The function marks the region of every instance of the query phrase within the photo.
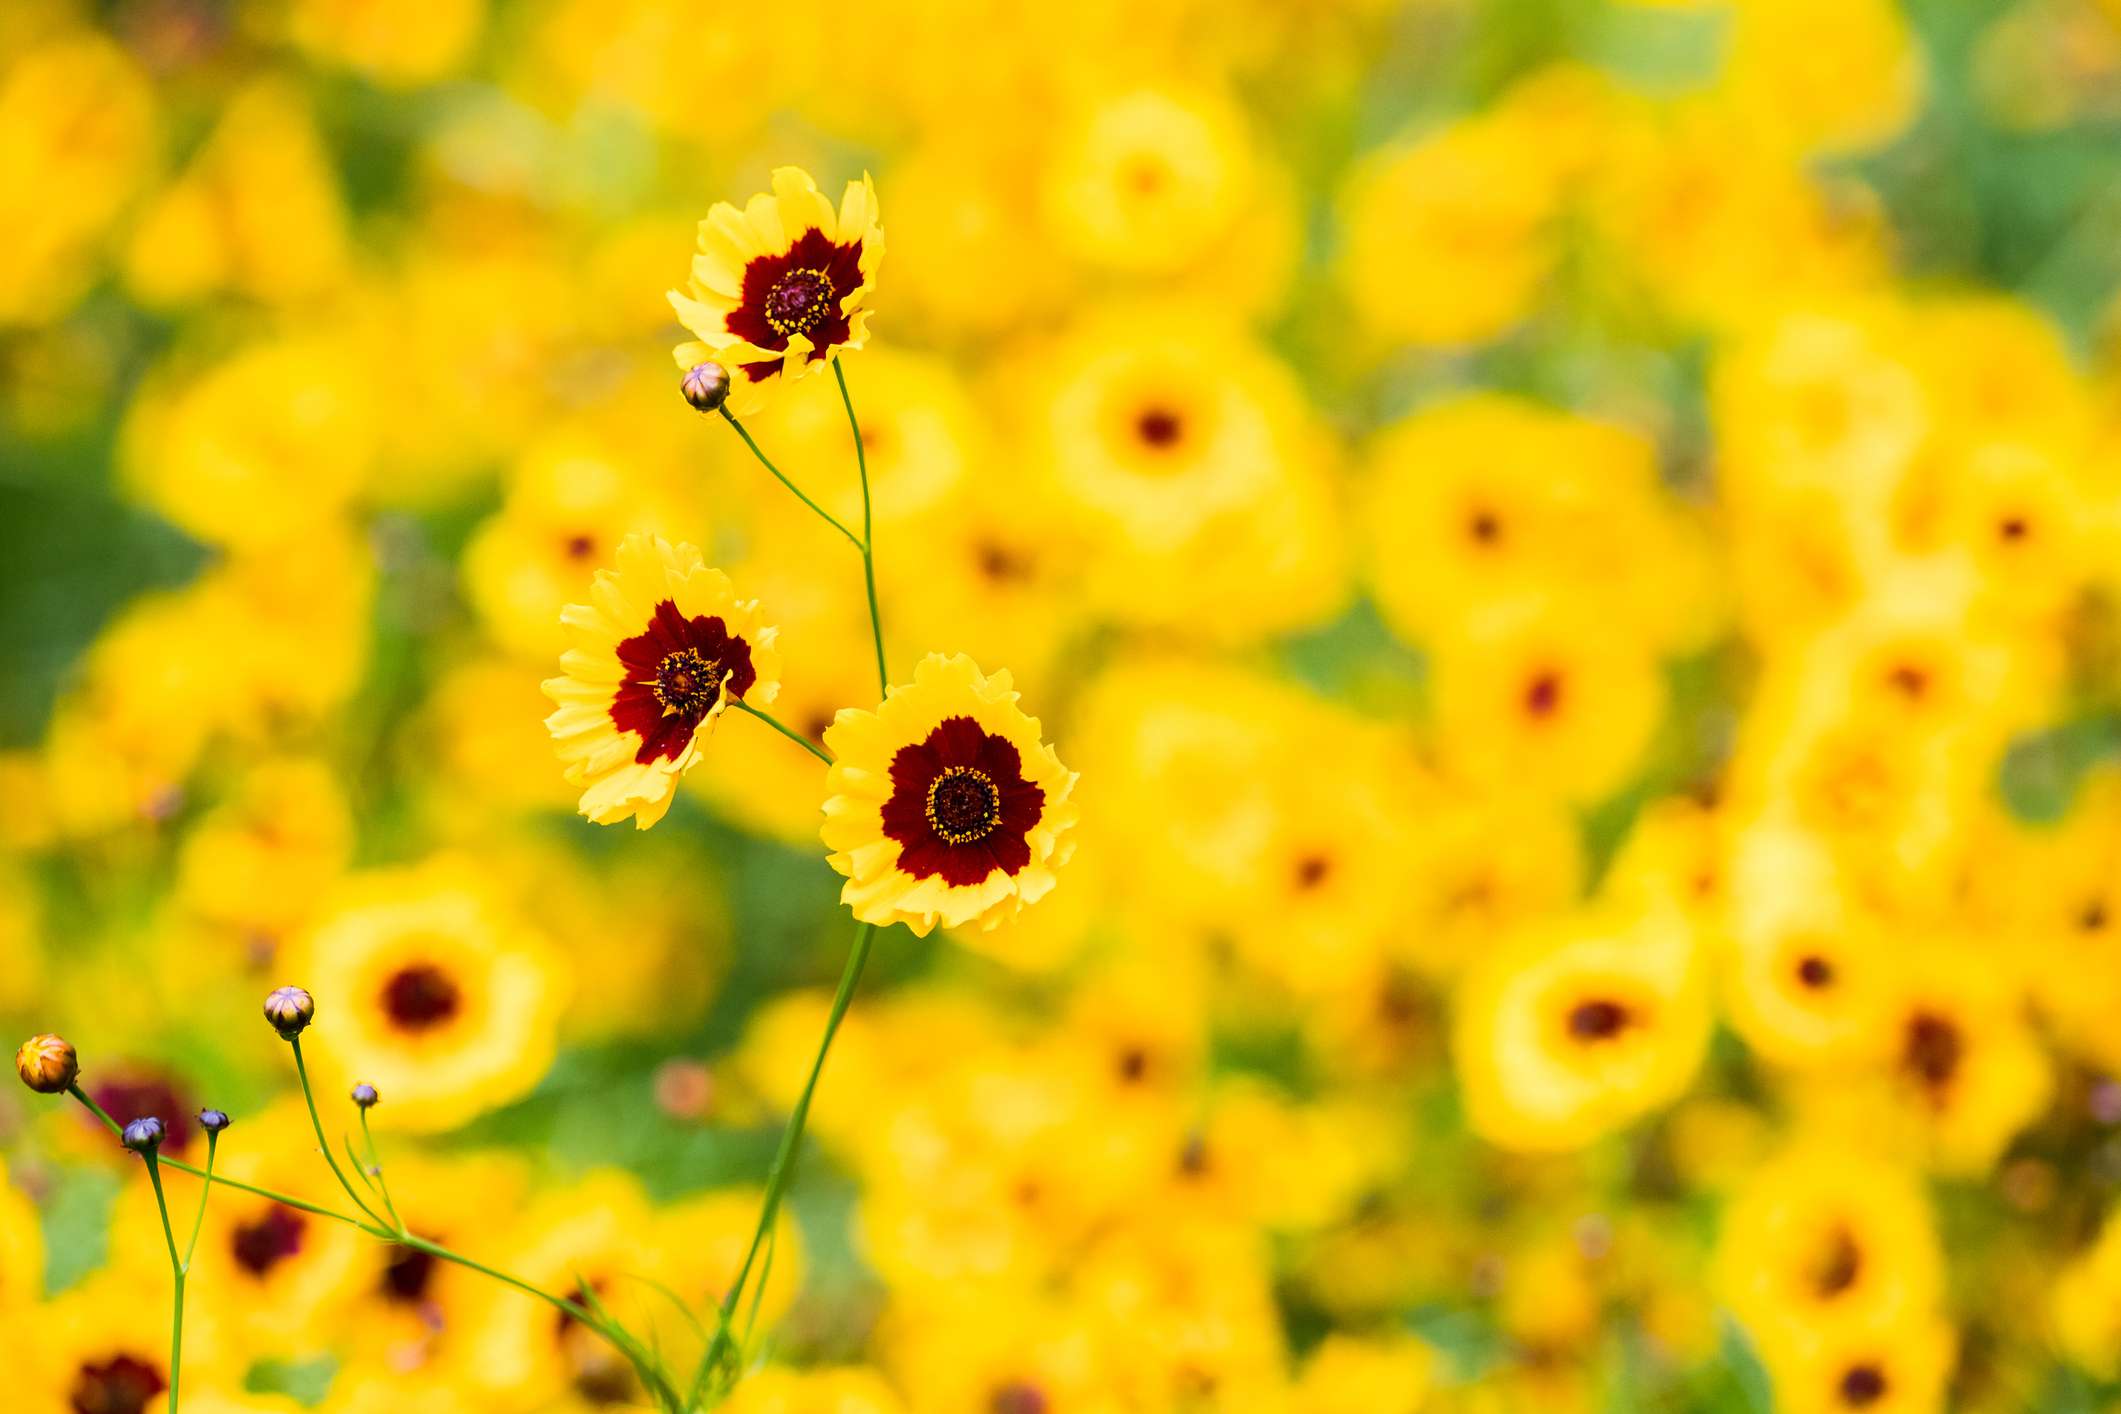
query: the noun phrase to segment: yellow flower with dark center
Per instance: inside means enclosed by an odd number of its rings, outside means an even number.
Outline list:
[[[1756,1171],[1729,1204],[1722,1221],[1716,1263],[1722,1297],[1759,1343],[1776,1343],[1823,1331],[1869,1328],[1916,1319],[1928,1313],[1943,1291],[1943,1257],[1923,1193],[1911,1172],[1831,1140],[1804,1143]]]
[[[824,739],[833,756],[822,832],[833,867],[848,878],[841,897],[859,920],[883,925],[904,921],[919,936],[935,927],[996,926],[1052,890],[1056,869],[1073,852],[1073,841],[1063,838],[1079,814],[1069,797],[1076,778],[1041,739],[1039,722],[1020,711],[1008,672],[985,676],[968,657],[933,654],[917,667],[912,684],[893,688],[877,710],[842,709]]]
[[[1484,959],[1462,987],[1452,1046],[1473,1130],[1491,1142],[1510,1149],[1536,1152],[1575,1149],[1683,1094],[1704,1057],[1713,1020],[1692,936],[1654,916],[1634,920],[1585,920],[1533,935]]]
[[[723,365],[734,379],[729,408],[746,415],[762,404],[768,388],[784,376],[793,379],[820,369],[842,349],[862,348],[869,334],[867,301],[885,248],[870,178],[848,184],[837,212],[818,190],[814,180],[799,168],[783,167],[772,173],[773,192],[754,195],[743,209],[719,202],[701,223],[688,293],[671,291],[668,298],[680,321],[698,338],[672,351],[681,370],[709,360]]]
[[[696,548],[634,533],[619,545],[616,570],[598,570],[589,603],[569,605],[562,614],[572,645],[561,657],[564,674],[542,684],[558,707],[547,719],[571,783],[584,787],[580,813],[602,825],[632,817],[645,830],[666,814],[680,777],[701,759],[700,731],[711,728],[734,699],[770,704],[779,690],[780,659],[773,646],[778,631],[761,623],[755,601],[739,601],[725,574],[707,567]]]
[[[465,861],[440,859],[416,868],[382,871],[355,878],[322,911],[319,922],[296,945],[288,964],[324,999],[321,1014],[330,1019],[307,1035],[327,1090],[364,1077],[387,1098],[379,1114],[389,1124],[422,1131],[446,1128],[523,1094],[542,1076],[554,1052],[557,1021],[567,993],[561,961],[545,938],[494,897],[486,880]]]

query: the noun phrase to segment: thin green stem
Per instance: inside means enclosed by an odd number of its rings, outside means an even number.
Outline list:
[[[832,763],[831,755],[815,743],[783,724],[778,719],[738,698],[730,698],[732,705],[751,716],[760,720],[828,765]]]
[[[359,1218],[289,1195],[217,1174],[213,1174],[180,1160],[163,1157],[162,1165],[216,1184],[264,1198],[296,1210],[348,1224],[379,1237],[391,1238],[394,1234],[364,1222]],[[122,1126],[76,1084],[67,1091],[114,1134],[122,1134]]]
[[[194,1224],[183,1262],[184,1269],[187,1273],[194,1256],[204,1220],[213,1181],[213,1171],[217,1147],[218,1131],[209,1130],[207,1134],[208,1154]]]
[[[379,1239],[394,1242],[470,1270],[547,1302],[560,1312],[584,1324],[622,1353],[627,1353],[625,1339],[615,1333],[608,1324],[580,1304],[552,1294],[524,1280],[402,1229],[397,1231],[298,1198],[229,1178],[211,1171],[214,1145],[209,1135],[209,1168],[203,1170],[178,1160],[157,1158],[149,1163],[159,1205],[163,1197],[156,1163],[202,1178],[209,1189],[214,1183],[246,1192],[296,1210],[345,1223]],[[122,1127],[76,1083],[67,1092],[115,1134],[122,1134]],[[174,1238],[164,1204],[163,1219],[173,1265],[176,1261]],[[181,1323],[181,1293],[178,1312]],[[309,1093],[305,1075],[304,1092]]]
[[[337,1180],[357,1207],[374,1223],[382,1226],[385,1220],[368,1205],[343,1172],[324,1133],[307,1072],[299,1036],[288,1037],[292,1052],[300,1086],[319,1147],[327,1164]]]
[[[880,693],[888,695],[889,681],[883,646],[874,563],[874,542],[870,487],[866,469],[866,455],[864,442],[840,359],[835,358],[832,363],[856,448],[863,503],[863,533],[860,548],[864,564],[865,579]]]
[[[177,1414],[182,1354],[184,1299],[187,1262],[179,1259],[165,1196],[160,1179],[157,1154],[150,1148],[142,1155],[150,1178],[163,1228],[172,1271],[173,1304],[170,1366],[168,1373],[168,1414]]]
[[[812,1101],[837,1030],[846,1014],[871,951],[876,925],[861,923],[841,975],[822,1037],[806,1082],[785,1125],[769,1174],[759,1220],[741,1268],[720,1306],[715,1332],[693,1381],[693,1397],[697,1401],[718,1361],[729,1350],[733,1315],[754,1264],[773,1225],[792,1176]]]
[[[406,1228],[393,1203],[373,1139],[366,1108],[359,1108],[359,1118],[364,1140],[364,1146],[377,1191],[393,1224],[401,1238],[406,1234]]]
[[[866,552],[863,542],[855,537],[853,532],[814,501],[768,459],[741,422],[724,406],[720,411],[762,465],[807,507],[846,538],[859,550]]]

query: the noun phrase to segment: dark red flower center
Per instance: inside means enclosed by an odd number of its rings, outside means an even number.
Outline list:
[[[1829,961],[1817,955],[1807,955],[1800,960],[1796,970],[1799,981],[1808,988],[1819,989],[1830,985],[1834,979],[1834,969]]]
[[[824,316],[833,293],[831,281],[822,269],[795,269],[784,273],[767,294],[764,307],[767,320],[776,331],[784,335],[808,332]]]
[[[1949,1019],[1925,1012],[1916,1014],[1908,1023],[1905,1034],[1902,1060],[1908,1070],[1932,1091],[1943,1091],[1953,1081],[1963,1057],[1964,1041],[1957,1026]]]
[[[947,718],[922,741],[900,748],[890,765],[894,791],[881,811],[883,832],[902,846],[898,869],[916,879],[940,875],[952,888],[977,884],[997,869],[1012,876],[1030,862],[1027,834],[1043,815],[1044,791],[1024,778],[1019,750],[1005,738],[987,732],[969,717]]]
[[[461,1005],[461,992],[455,981],[439,967],[423,963],[401,968],[388,979],[383,990],[383,1006],[391,1021],[402,1030],[418,1032],[442,1025],[457,1013]]]
[[[1183,422],[1177,413],[1162,407],[1151,407],[1141,412],[1137,418],[1136,431],[1144,443],[1154,449],[1163,450],[1173,447],[1182,439],[1184,432]]]
[[[843,299],[862,285],[860,240],[835,245],[816,227],[802,232],[784,253],[755,257],[745,268],[737,307],[724,318],[728,331],[758,348],[784,352],[794,337],[805,337],[811,345],[809,359],[816,360],[851,336],[851,326],[842,307]],[[740,365],[742,372],[757,381],[780,371],[779,358]]]
[[[197,1108],[168,1080],[148,1075],[121,1075],[115,1078],[104,1079],[88,1086],[91,1096],[121,1127],[136,1119],[152,1116],[162,1119],[165,1127],[164,1150],[171,1151],[186,1148],[194,1133],[193,1115]]]
[[[119,1354],[102,1363],[80,1365],[70,1396],[71,1414],[144,1414],[150,1403],[167,1389],[167,1380],[161,1367],[129,1354]]]
[[[1036,1386],[1024,1381],[1012,1381],[995,1388],[988,1404],[989,1414],[1045,1414],[1050,1406],[1043,1393]]]
[[[993,781],[976,767],[953,766],[947,768],[929,785],[925,812],[928,823],[936,835],[951,844],[976,843],[991,834],[999,820],[1000,808],[999,793]]]
[[[1860,1364],[1847,1369],[1840,1383],[1840,1391],[1843,1403],[1852,1408],[1868,1407],[1884,1397],[1888,1387],[1885,1376],[1874,1364]]]
[[[1568,1025],[1571,1035],[1580,1040],[1596,1042],[1615,1038],[1626,1028],[1631,1019],[1628,1010],[1619,1003],[1604,999],[1590,999],[1579,1003],[1569,1012]]]
[[[299,1213],[275,1206],[266,1210],[256,1221],[237,1225],[231,1239],[231,1255],[238,1265],[253,1276],[263,1278],[283,1261],[301,1251],[307,1223]]]
[[[436,1259],[427,1253],[414,1248],[400,1246],[395,1249],[384,1269],[381,1285],[384,1298],[393,1303],[415,1305],[424,1301],[436,1270]]]
[[[614,695],[608,714],[616,727],[641,737],[635,760],[642,764],[682,756],[697,728],[724,697],[741,698],[757,680],[747,641],[729,633],[723,619],[713,616],[683,617],[672,600],[658,602],[645,631],[620,643],[616,651],[627,674]]]

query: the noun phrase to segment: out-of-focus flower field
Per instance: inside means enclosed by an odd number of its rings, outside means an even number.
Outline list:
[[[697,544],[779,628],[780,720],[808,738],[877,698],[860,558],[679,395],[671,354],[700,218],[799,164],[830,194],[870,172],[885,234],[867,347],[843,356],[869,458],[884,642],[899,681],[931,650],[1007,670],[1077,782],[1076,848],[1050,895],[993,931],[884,932],[825,1072],[732,1405],[746,1414],[1118,1414],[1122,1411],[2083,1411],[2121,1408],[2121,840],[2121,5],[2112,0],[1197,0],[716,6],[665,0],[13,0],[0,10],[0,1020],[77,1045],[85,1090],[120,1120],[161,1115],[167,1156],[201,1161],[200,1105],[229,1111],[221,1172],[324,1202],[334,1190],[261,997],[288,981],[317,995],[308,1061],[333,1128],[358,1078],[406,1225],[690,1351],[743,1260],[781,1123],[802,1088],[851,932],[819,833],[824,767],[737,712],[651,834],[584,822],[543,721],[572,603],[633,530]],[[575,1321],[470,1271],[226,1189],[208,1207],[189,1288],[181,1414],[535,1414],[646,1407],[633,1373]],[[168,1382],[170,1269],[147,1173],[79,1108],[8,1085],[0,1107],[0,1405],[23,1414],[153,1414]],[[830,376],[790,382],[745,428],[835,518],[863,516],[846,418]],[[198,1183],[169,1172],[170,1207],[188,1222]]]

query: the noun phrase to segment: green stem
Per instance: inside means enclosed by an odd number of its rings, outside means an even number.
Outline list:
[[[866,453],[859,423],[853,407],[842,361],[834,358],[833,367],[856,447],[863,502],[863,536],[859,546],[863,559],[868,603],[879,684],[880,694],[888,695],[889,681],[882,640],[874,564],[874,543],[870,488],[866,470]]]
[[[172,1271],[173,1303],[170,1368],[168,1374],[168,1414],[177,1414],[178,1407],[183,1334],[184,1295],[187,1264],[179,1259],[165,1196],[160,1179],[157,1155],[152,1149],[142,1154],[158,1206]]]
[[[876,931],[875,924],[862,923],[839,980],[820,1043],[804,1087],[786,1123],[769,1174],[759,1220],[740,1270],[721,1304],[715,1332],[693,1382],[693,1399],[698,1400],[716,1363],[729,1348],[733,1314],[760,1250],[773,1226],[792,1175],[811,1104],[835,1035],[848,1009],[866,963]]]
[[[359,1218],[279,1192],[206,1171],[180,1160],[165,1158],[160,1160],[163,1165],[207,1181],[264,1198],[296,1210],[348,1224],[382,1238],[389,1238],[395,1235],[379,1228],[371,1227]],[[76,1084],[67,1091],[113,1133],[122,1135],[122,1127]]]
[[[626,1346],[601,1319],[578,1303],[551,1294],[521,1278],[499,1270],[407,1231],[394,1232],[361,1219],[268,1189],[251,1185],[173,1159],[157,1161],[203,1179],[209,1187],[218,1183],[303,1212],[343,1222],[384,1241],[394,1242],[468,1269],[547,1302],[558,1311],[586,1325],[623,1354]],[[114,1133],[122,1135],[122,1127],[76,1083],[67,1091]],[[175,1258],[173,1235],[164,1206],[163,1219],[173,1262]],[[162,1195],[155,1163],[149,1164],[159,1203]],[[215,1146],[209,1136],[209,1164]]]
[[[334,1176],[357,1207],[373,1222],[380,1226],[386,1221],[366,1203],[343,1172],[323,1131],[298,1035],[289,1038],[300,1086],[317,1141],[324,1158]]]
[[[193,1228],[183,1262],[183,1267],[187,1273],[192,1262],[202,1228],[213,1181],[213,1171],[217,1146],[218,1132],[209,1130],[207,1134],[208,1152],[199,1201]]]
[[[849,529],[815,502],[769,460],[740,421],[724,406],[721,410],[724,417],[740,436],[757,460],[778,480],[807,507],[846,538],[859,550],[865,550],[862,541],[857,539]]]
[[[408,1234],[406,1227],[394,1206],[371,1133],[367,1108],[359,1108],[359,1117],[364,1139],[364,1146],[376,1187],[387,1212],[401,1239]]]
[[[818,745],[785,725],[771,715],[751,705],[739,698],[730,698],[731,704],[740,710],[764,722],[782,735],[805,749],[818,759],[830,765],[833,758]]]

